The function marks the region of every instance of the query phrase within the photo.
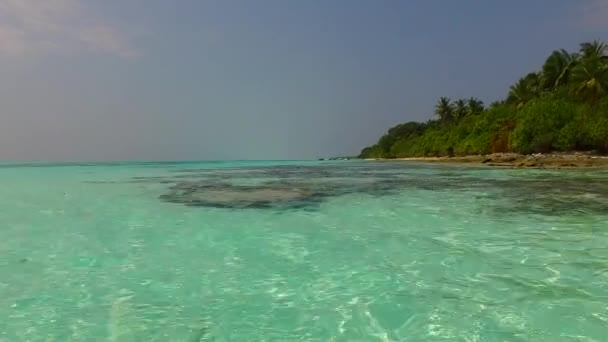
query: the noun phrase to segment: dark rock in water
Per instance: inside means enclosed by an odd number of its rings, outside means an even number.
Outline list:
[[[27,258],[23,258],[19,260],[19,263],[27,263],[29,260]]]
[[[492,159],[490,158],[483,160],[482,163],[487,163],[492,162]]]

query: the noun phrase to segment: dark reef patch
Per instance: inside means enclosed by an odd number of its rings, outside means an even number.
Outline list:
[[[223,208],[260,208],[283,207],[298,207],[310,203],[316,202],[319,195],[310,191],[287,185],[263,186],[245,186],[235,185],[228,183],[212,183],[205,181],[199,182],[181,182],[171,187],[169,193],[160,196],[161,199],[168,202],[177,203],[193,206],[201,206]]]
[[[495,174],[480,173],[474,168],[461,169],[457,167],[404,165],[397,163],[386,164],[363,163],[348,165],[246,167],[218,169],[188,169],[169,177],[160,177],[155,179],[137,178],[135,182],[154,181],[171,185],[166,193],[159,197],[163,201],[191,206],[223,208],[265,208],[292,209],[313,208],[329,198],[351,194],[366,194],[372,196],[383,196],[411,190],[437,191],[437,196],[446,191],[470,192],[473,200],[478,201],[480,206],[497,215],[522,214],[537,214],[554,216],[564,214],[608,214],[608,181],[605,173],[591,173],[571,174],[539,171],[535,173],[522,173],[515,170],[505,170]]]

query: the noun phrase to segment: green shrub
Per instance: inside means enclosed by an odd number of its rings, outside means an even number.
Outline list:
[[[577,104],[563,99],[551,97],[545,97],[528,102],[517,114],[516,126],[511,135],[511,146],[514,151],[522,153],[545,152],[555,149],[559,149],[560,144],[558,141],[559,133],[569,122],[573,120],[577,111]]]

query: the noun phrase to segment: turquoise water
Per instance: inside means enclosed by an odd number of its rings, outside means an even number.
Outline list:
[[[0,164],[1,195],[0,200],[0,341],[607,341],[608,335],[608,173],[603,171],[550,171],[479,168],[402,163],[342,162],[220,162],[216,163]]]

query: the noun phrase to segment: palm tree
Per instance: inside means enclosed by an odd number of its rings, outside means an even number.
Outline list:
[[[578,55],[569,53],[565,50],[561,49],[553,52],[546,60],[542,68],[542,74],[541,81],[543,90],[544,89],[552,90],[567,83],[573,67],[577,61]]]
[[[470,97],[467,101],[467,107],[468,111],[467,115],[477,115],[483,112],[484,108],[484,106],[483,101],[480,100],[474,97]]]
[[[467,103],[464,99],[458,99],[458,100],[454,102],[454,111],[453,115],[456,122],[463,118],[468,114],[468,110]]]
[[[524,104],[540,95],[540,77],[538,73],[530,73],[519,80],[515,85],[511,86],[507,100],[508,103],[514,104],[520,109]]]
[[[498,101],[494,101],[491,103],[490,103],[489,107],[490,109],[499,107],[499,106],[503,105],[505,101],[504,100],[500,100]]]
[[[580,50],[583,59],[598,57],[601,58],[606,58],[605,53],[608,49],[608,45],[598,40],[595,40],[591,42],[585,42],[580,44]]]
[[[571,77],[572,89],[575,95],[593,104],[596,104],[600,97],[608,91],[608,64],[602,56],[596,55],[597,56],[589,55],[588,57],[583,59],[573,68]]]
[[[452,121],[454,109],[450,99],[446,97],[441,97],[437,103],[435,107],[435,115],[438,117],[439,121],[446,123],[446,122],[450,122]]]

